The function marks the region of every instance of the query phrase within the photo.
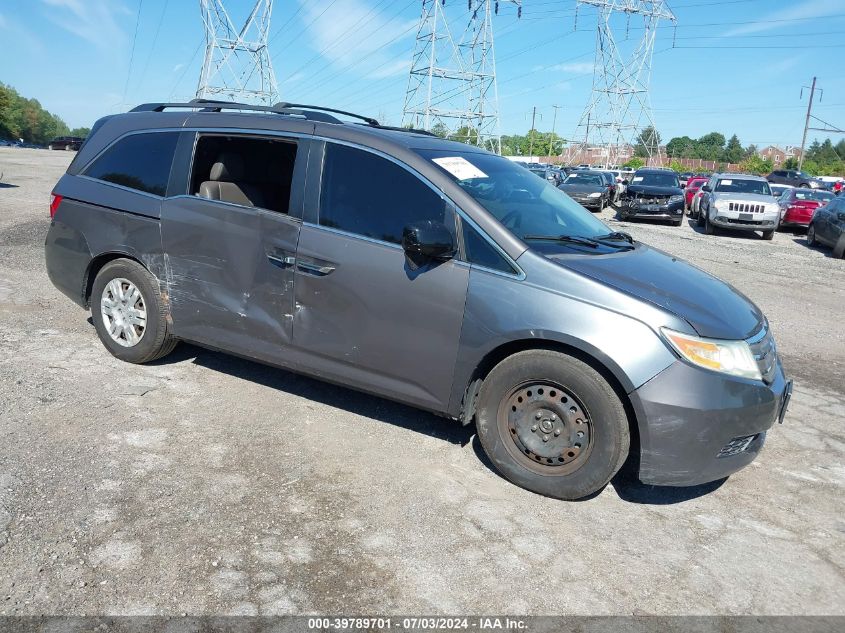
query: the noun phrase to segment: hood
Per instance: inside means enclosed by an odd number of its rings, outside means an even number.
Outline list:
[[[559,188],[565,192],[578,193],[593,193],[605,191],[607,187],[605,186],[590,184],[581,184],[569,183],[567,184],[562,184]]]
[[[553,255],[545,255],[558,264],[633,296],[659,306],[685,320],[703,337],[727,339],[745,339],[757,332],[764,319],[762,312],[751,300],[730,285],[686,262],[638,242],[636,249],[618,256],[608,257],[594,256],[557,258]]]
[[[627,192],[630,194],[643,194],[651,196],[662,196],[680,195],[683,193],[682,189],[674,187],[665,187],[636,184],[632,184],[627,186]]]

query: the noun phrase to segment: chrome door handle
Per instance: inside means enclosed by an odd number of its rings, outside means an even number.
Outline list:
[[[321,265],[301,261],[297,263],[297,268],[302,272],[313,274],[320,276],[324,276],[329,274],[335,270],[335,266]]]
[[[280,268],[284,268],[292,266],[296,263],[295,257],[291,256],[284,257],[275,255],[267,254],[267,258],[271,264]]]

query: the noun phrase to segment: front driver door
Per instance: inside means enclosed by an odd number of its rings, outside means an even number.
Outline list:
[[[302,363],[321,376],[432,410],[443,411],[448,405],[464,310],[469,271],[468,265],[455,259],[414,268],[407,262],[400,244],[403,227],[414,221],[437,220],[455,229],[455,210],[435,189],[406,167],[373,152],[337,143],[325,143],[320,189],[306,205],[306,214],[298,246],[295,279],[296,306],[293,325],[294,352],[303,357]]]

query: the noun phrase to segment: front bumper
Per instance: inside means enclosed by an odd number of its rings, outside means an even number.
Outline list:
[[[684,204],[683,200],[669,204],[643,204],[633,200],[623,200],[622,205],[622,210],[623,214],[630,218],[655,219],[665,219],[676,220],[683,217],[684,208]]]
[[[735,230],[760,231],[769,231],[777,228],[779,219],[778,214],[743,214],[735,212],[728,212],[716,210],[715,215],[710,218],[710,223],[718,227]],[[750,219],[740,216],[752,216]]]
[[[604,197],[594,198],[579,198],[573,197],[573,200],[582,206],[588,209],[599,209],[603,206]]]
[[[696,485],[724,478],[748,465],[762,449],[766,433],[785,411],[791,389],[791,382],[786,379],[779,361],[771,384],[734,377],[694,367],[682,361],[676,362],[630,395],[639,420],[640,442],[640,480],[648,484],[679,486]]]

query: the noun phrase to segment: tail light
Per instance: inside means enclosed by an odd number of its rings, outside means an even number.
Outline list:
[[[62,201],[63,197],[60,195],[55,194],[51,194],[50,205],[50,215],[51,219],[54,217],[57,210]]]

